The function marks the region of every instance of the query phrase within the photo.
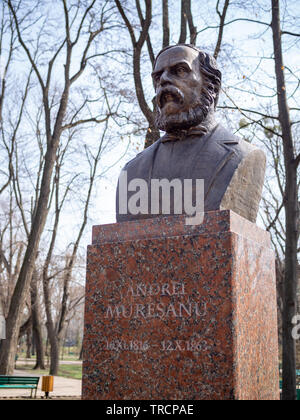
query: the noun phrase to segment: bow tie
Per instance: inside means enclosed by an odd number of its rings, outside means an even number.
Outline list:
[[[207,130],[204,126],[200,128],[194,129],[192,128],[188,130],[175,130],[171,132],[166,133],[161,139],[161,142],[176,141],[180,141],[184,140],[189,137],[194,136],[202,136],[206,134],[207,134]]]

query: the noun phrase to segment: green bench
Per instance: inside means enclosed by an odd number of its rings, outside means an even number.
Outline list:
[[[37,389],[40,377],[36,376],[27,376],[29,377],[21,376],[14,376],[0,375],[0,390],[5,388],[6,389],[31,389],[31,393],[30,397],[32,398],[33,393],[34,389],[35,391],[34,397],[36,397]]]

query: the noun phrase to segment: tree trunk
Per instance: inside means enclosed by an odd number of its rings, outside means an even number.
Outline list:
[[[34,340],[36,351],[36,363],[34,367],[34,369],[45,369],[45,355],[44,351],[42,335],[40,322],[35,322],[33,325],[33,332]]]
[[[27,329],[26,336],[26,358],[29,359],[31,358],[32,339],[32,325],[29,326],[31,327]]]
[[[294,147],[289,114],[289,110],[287,102],[282,51],[280,21],[279,0],[272,0],[272,25],[275,65],[279,117],[282,133],[286,180],[285,191],[285,215],[286,235],[285,258],[285,275],[283,287],[283,376],[283,391],[282,396],[284,400],[296,400],[296,353],[295,342],[292,336],[292,330],[294,326],[292,322],[297,310],[297,251],[298,229],[298,208],[297,185],[297,167],[294,155]]]
[[[218,7],[217,10],[218,15],[219,13],[220,20],[220,24],[219,29],[218,38],[214,52],[214,58],[217,59],[221,49],[222,40],[223,36],[224,26],[227,10],[230,2],[230,0],[225,0],[225,1],[222,14],[218,11]]]
[[[81,348],[79,356],[79,359],[77,360],[83,360],[83,345],[82,343]]]
[[[147,131],[145,141],[145,145],[144,147],[145,149],[150,146],[156,141],[160,138],[160,134],[159,129],[154,126],[149,127]]]
[[[181,19],[180,30],[180,34],[178,42],[179,44],[183,44],[186,43],[187,31],[187,17],[185,9],[186,0],[181,0]]]
[[[39,199],[35,216],[32,222],[32,226],[28,241],[27,247],[20,272],[11,301],[7,321],[7,338],[1,342],[0,365],[0,374],[4,374],[9,375],[13,373],[15,356],[22,314],[25,306],[26,297],[28,296],[31,280],[35,264],[36,255],[48,212],[47,206],[50,193],[50,184],[58,140],[53,144],[49,145],[45,158],[45,163]]]
[[[48,287],[48,280],[45,271],[44,274],[43,283],[44,297],[45,309],[47,320],[46,324],[48,335],[48,340],[50,344],[50,375],[57,375],[59,363],[59,343],[57,337],[56,329],[52,318],[51,307],[50,293]]]
[[[194,45],[196,44],[197,34],[197,28],[194,26],[192,13],[191,6],[191,0],[185,0],[185,11],[189,28],[190,34],[190,44]]]
[[[33,369],[45,369],[45,363],[43,341],[41,324],[40,315],[40,307],[38,298],[38,294],[37,273],[35,269],[33,276],[31,287],[31,297],[32,323],[33,337],[35,345],[36,351],[36,363]]]
[[[60,343],[56,335],[57,334],[51,334],[51,338],[49,335],[50,347],[50,367],[49,374],[52,375],[56,376],[58,374],[59,362],[59,351]]]
[[[162,47],[164,48],[168,46],[169,44],[170,35],[169,24],[169,19],[168,4],[168,0],[162,0],[162,9],[163,21],[162,25],[163,29],[163,40]]]

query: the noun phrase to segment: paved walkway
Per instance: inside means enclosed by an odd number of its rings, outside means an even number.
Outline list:
[[[24,358],[19,358],[17,361],[17,366],[24,365],[33,365],[37,362],[36,361],[33,357],[32,359]],[[78,360],[64,360],[60,359],[60,364],[66,364],[77,365],[81,365],[82,363],[82,361]]]
[[[53,391],[48,395],[51,397],[75,397],[79,398],[81,395],[81,380],[65,378],[66,377],[54,376],[54,386]],[[31,389],[0,389],[0,399],[4,398],[25,397],[30,397]],[[39,375],[30,374],[26,371],[22,371],[18,369],[14,371],[14,375],[19,376],[41,376]],[[40,379],[37,392],[37,399],[45,395],[45,393],[41,391],[42,379]]]

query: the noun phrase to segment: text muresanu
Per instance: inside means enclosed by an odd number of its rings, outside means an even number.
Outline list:
[[[199,317],[204,316],[206,312],[206,304],[204,308],[200,308],[200,304],[195,302],[188,302],[182,303],[182,302],[167,304],[161,302],[159,303],[154,303],[138,304],[140,303],[125,305],[109,305],[106,307],[105,318],[140,318],[145,319],[158,318],[163,319],[168,318],[172,318],[193,317],[191,316]]]

